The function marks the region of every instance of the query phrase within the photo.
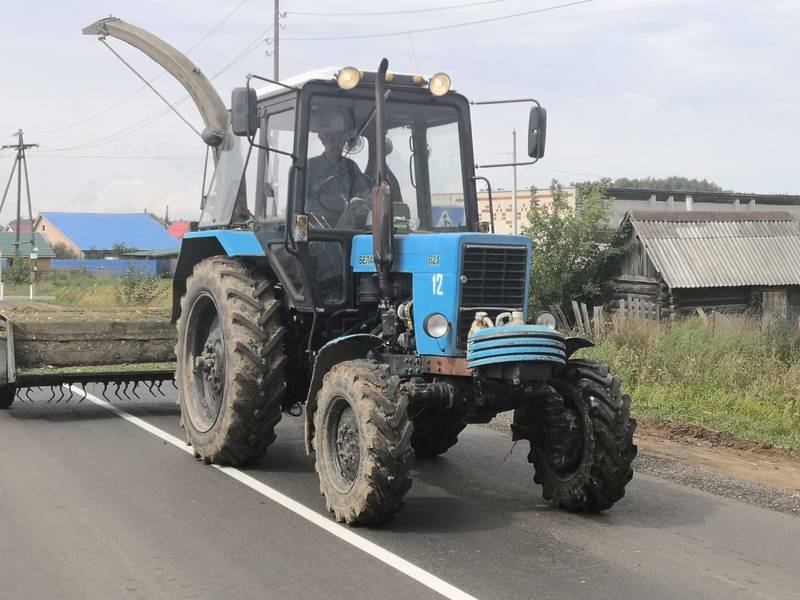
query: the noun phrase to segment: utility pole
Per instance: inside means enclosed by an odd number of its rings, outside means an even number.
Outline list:
[[[18,140],[17,144],[9,145],[3,145],[0,149],[12,149],[16,150],[16,155],[12,170],[0,204],[0,213],[4,206],[10,186],[16,170],[17,176],[17,184],[16,233],[14,245],[14,257],[19,256],[19,251],[21,230],[22,194],[22,177],[24,171],[25,184],[29,217],[32,226],[32,210],[29,181],[25,151],[30,148],[38,147],[38,144],[24,144],[23,132],[20,128],[17,133]],[[31,228],[31,243],[33,248],[35,242],[32,227]]]
[[[14,246],[14,260],[19,260],[20,254],[21,221],[22,205],[22,178],[24,173],[28,212],[31,225],[30,274],[29,294],[31,299],[34,297],[35,291],[36,262],[38,258],[38,249],[36,248],[33,228],[32,207],[26,156],[25,151],[30,148],[38,147],[38,144],[25,144],[22,129],[17,132],[18,144],[10,145],[3,145],[0,149],[14,149],[16,154],[9,179],[6,186],[0,206],[0,213],[5,205],[8,192],[16,170],[17,180],[16,232]],[[2,283],[0,283],[0,291],[2,288]]]
[[[518,235],[518,211],[517,188],[517,154],[516,129],[512,130],[513,150],[513,177],[512,194],[513,216],[513,234]]]
[[[274,29],[273,40],[274,44],[273,59],[273,79],[280,82],[279,67],[279,43],[280,19],[279,0],[274,0],[274,23],[273,27]]]

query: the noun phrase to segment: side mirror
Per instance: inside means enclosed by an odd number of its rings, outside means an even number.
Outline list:
[[[528,132],[528,156],[535,159],[541,159],[544,155],[546,138],[547,116],[547,110],[543,107],[535,106],[530,109]]]
[[[231,124],[233,135],[252,137],[256,134],[258,127],[257,95],[254,89],[247,87],[239,87],[232,90],[231,105]]]

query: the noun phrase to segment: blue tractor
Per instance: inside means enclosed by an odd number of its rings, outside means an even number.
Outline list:
[[[284,413],[305,417],[305,445],[313,455],[325,504],[339,522],[375,525],[396,516],[412,483],[409,472],[414,461],[445,454],[468,423],[487,423],[500,412],[513,411],[513,438],[530,442],[529,460],[546,499],[570,511],[604,511],[624,496],[636,450],[629,398],[606,367],[571,355],[592,342],[560,333],[551,314],[528,315],[531,238],[493,233],[491,199],[484,219],[478,200],[468,99],[452,90],[450,78],[442,72],[429,78],[389,72],[386,59],[372,72],[351,68],[324,69],[279,82],[250,75],[246,87],[233,90],[230,113],[197,68],[156,37],[112,17],[87,28],[86,33],[115,36],[139,47],[165,65],[189,90],[208,126],[202,136],[212,150],[217,164],[195,230],[184,237],[174,279],[173,319],[177,323],[176,372],[182,426],[197,458],[207,463],[242,465],[262,457],[276,438],[275,428]],[[546,111],[534,100],[517,101],[531,103],[527,151],[533,163],[545,154]],[[267,84],[257,91],[250,85],[258,80]]]

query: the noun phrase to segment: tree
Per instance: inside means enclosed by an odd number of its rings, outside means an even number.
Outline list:
[[[532,238],[533,244],[529,306],[531,311],[546,309],[552,304],[563,304],[572,300],[590,303],[600,298],[609,283],[606,266],[611,255],[622,251],[609,246],[607,229],[609,200],[604,193],[609,180],[582,185],[578,194],[580,206],[575,211],[568,203],[562,185],[554,179],[550,187],[553,198],[552,204],[539,204],[533,201],[528,215],[530,224],[522,231]],[[532,188],[532,199],[536,191]]]
[[[724,191],[722,187],[711,181],[705,179],[701,180],[694,178],[691,179],[678,176],[672,176],[665,178],[656,178],[650,177],[629,179],[627,178],[618,178],[613,183],[613,187],[644,189],[684,191],[705,192],[720,192]]]
[[[52,247],[54,254],[57,259],[74,259],[78,258],[77,254],[66,243],[62,242],[56,242]]]

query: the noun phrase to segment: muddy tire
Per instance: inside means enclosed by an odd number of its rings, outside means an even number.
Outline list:
[[[433,458],[445,453],[457,443],[459,433],[466,427],[466,423],[461,416],[445,415],[435,415],[426,419],[414,421],[414,432],[411,439],[411,443],[417,459]]]
[[[6,385],[1,387],[0,388],[0,410],[8,409],[12,405],[15,398],[16,390],[14,386],[10,385]]]
[[[286,358],[282,346],[285,329],[281,324],[281,309],[271,281],[255,266],[228,257],[212,257],[199,262],[187,281],[185,294],[181,300],[181,315],[177,325],[178,331],[176,379],[182,416],[181,423],[186,432],[187,443],[193,446],[195,456],[206,463],[242,465],[260,458],[275,439],[274,428],[281,419],[281,400],[286,388]]]
[[[625,487],[633,475],[632,462],[638,451],[632,440],[637,422],[630,417],[630,397],[622,392],[619,377],[609,375],[608,368],[587,360],[570,360],[562,373],[552,379],[547,387],[533,399],[532,403],[515,411],[513,429],[515,439],[530,439],[531,447],[528,459],[535,467],[534,481],[542,486],[544,498],[560,508],[577,512],[595,512],[608,509],[625,495]]]
[[[409,473],[414,457],[411,441],[413,426],[407,415],[408,398],[401,392],[399,378],[391,375],[388,367],[371,360],[352,360],[335,365],[326,375],[317,397],[317,408],[314,416],[316,468],[327,509],[333,513],[337,521],[356,525],[376,525],[393,518],[403,505],[403,499],[412,484]]]

